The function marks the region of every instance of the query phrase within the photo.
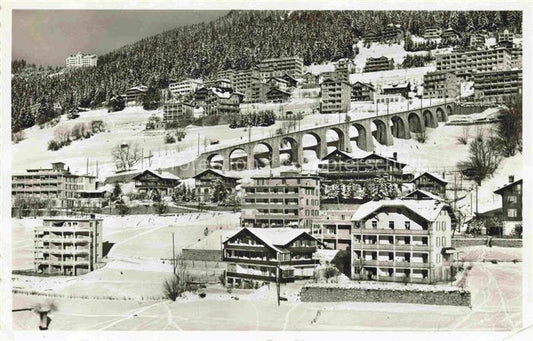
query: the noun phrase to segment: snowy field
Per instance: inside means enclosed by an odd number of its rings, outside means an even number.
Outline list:
[[[241,299],[236,301],[220,291],[209,291],[205,299],[190,297],[173,302],[158,301],[106,300],[104,305],[101,300],[50,298],[16,294],[13,298],[13,309],[29,307],[36,303],[53,300],[58,309],[49,315],[52,319],[50,330],[187,330],[296,331],[300,330],[311,331],[367,331],[515,331],[521,328],[522,311],[521,278],[521,264],[505,264],[475,263],[468,276],[467,285],[472,293],[472,309],[464,307],[379,303],[301,303],[296,295],[302,283],[294,283],[282,286],[282,296],[289,298],[278,307],[275,298],[275,287],[264,287],[256,292],[234,293],[230,296],[237,296]],[[38,316],[31,312],[13,313],[14,330],[35,330],[38,323]]]

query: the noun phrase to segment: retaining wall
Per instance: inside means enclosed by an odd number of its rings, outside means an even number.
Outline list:
[[[488,237],[481,237],[479,238],[462,238],[452,239],[452,247],[458,248],[459,247],[464,247],[480,245],[487,245],[487,241]],[[522,247],[523,244],[522,239],[497,238],[496,238],[492,238],[492,246],[507,247]]]
[[[426,305],[443,305],[462,306],[471,307],[471,296],[470,292],[462,289],[452,290],[441,290],[437,289],[433,290],[405,289],[362,288],[358,287],[336,287],[329,285],[312,284],[304,286],[301,290],[300,297],[302,302],[372,302],[395,303],[428,304]]]

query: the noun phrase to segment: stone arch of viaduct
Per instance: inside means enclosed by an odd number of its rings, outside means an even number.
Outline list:
[[[319,159],[327,155],[328,147],[333,143],[327,141],[328,130],[334,131],[338,137],[335,147],[346,152],[351,152],[351,141],[355,141],[358,148],[370,152],[374,150],[374,139],[380,144],[389,146],[394,144],[394,138],[405,139],[410,139],[413,133],[423,132],[427,128],[438,128],[438,122],[445,122],[454,111],[455,103],[450,103],[374,117],[368,117],[340,123],[306,129],[296,132],[252,141],[227,147],[223,147],[204,152],[195,161],[195,166],[196,173],[211,167],[214,159],[218,157],[221,169],[232,170],[232,161],[230,157],[234,151],[241,149],[246,155],[241,157],[238,161],[248,169],[258,168],[256,162],[258,157],[268,156],[271,168],[280,167],[280,154],[285,153],[290,154],[291,161],[299,164],[303,163],[304,148],[303,137],[310,134],[316,141],[316,146],[305,147],[306,150],[314,149]],[[258,145],[266,146],[267,152],[258,153],[254,151]],[[353,126],[357,132],[357,137],[351,137],[349,133]]]

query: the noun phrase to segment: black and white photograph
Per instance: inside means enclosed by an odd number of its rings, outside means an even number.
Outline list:
[[[144,1],[7,1],[2,6],[1,236],[2,340],[130,340],[197,339],[192,332],[212,332],[199,339],[258,340],[396,339],[521,340],[532,337],[531,200],[532,149],[531,80],[532,2],[461,1],[354,3],[225,1],[221,3]]]

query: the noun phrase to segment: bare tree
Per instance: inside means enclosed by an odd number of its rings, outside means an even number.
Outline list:
[[[141,157],[141,151],[138,144],[131,144],[124,143],[114,147],[112,151],[112,157],[114,162],[117,169],[121,170],[125,170],[130,169],[140,161]]]
[[[500,159],[497,149],[493,140],[485,137],[481,133],[470,143],[469,152],[469,158],[465,161],[459,162],[458,167],[463,170],[467,170],[473,173],[473,178],[479,186],[481,185],[481,181],[492,175],[498,166]]]
[[[54,138],[56,142],[63,144],[69,140],[71,136],[72,132],[71,129],[65,126],[58,126],[54,131]]]
[[[458,137],[458,142],[464,145],[465,145],[468,143],[469,137],[469,133],[470,127],[468,126],[464,126],[462,131],[462,135]]]

